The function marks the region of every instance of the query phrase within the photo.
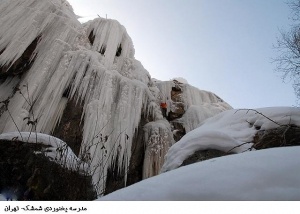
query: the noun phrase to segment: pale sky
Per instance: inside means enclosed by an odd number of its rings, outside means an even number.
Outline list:
[[[289,29],[291,23],[290,16],[290,11],[284,0],[147,0],[68,0],[73,7],[76,14],[92,19],[99,16],[118,20],[126,29],[133,41],[135,49],[135,58],[140,61],[154,79],[169,80],[175,77],[183,77],[192,85],[204,90],[213,92],[219,96],[235,108],[254,108],[274,106],[296,106],[296,99],[292,86],[292,82],[287,80],[284,84],[281,78],[281,74],[275,71],[276,64],[270,62],[277,54],[273,47],[280,35],[279,29]]]

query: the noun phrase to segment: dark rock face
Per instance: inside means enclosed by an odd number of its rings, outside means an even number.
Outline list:
[[[145,149],[144,134],[143,127],[146,123],[146,119],[142,119],[139,126],[137,133],[133,141],[131,152],[132,154],[129,166],[127,184],[127,186],[131,185],[142,180],[143,178],[143,165],[145,154]]]
[[[3,194],[18,200],[92,200],[96,198],[96,194],[91,183],[91,177],[80,174],[77,172],[63,168],[59,165],[51,161],[43,154],[39,152],[40,150],[46,146],[38,143],[28,143],[0,140],[0,150],[1,154],[0,159],[0,192]]]
[[[90,41],[91,45],[93,45],[95,38],[94,32],[92,30],[88,37],[89,41]]]
[[[65,141],[77,156],[79,154],[82,141],[83,123],[81,119],[83,111],[83,106],[79,103],[76,104],[76,98],[68,101],[67,105],[60,122],[54,130],[53,135],[54,136]],[[142,180],[143,169],[143,165],[145,149],[143,141],[143,126],[148,122],[143,116],[142,118],[138,130],[132,145],[131,152],[132,154],[129,167],[127,171],[127,181],[126,186],[128,186]],[[108,170],[106,182],[106,188],[104,193],[105,195],[117,190],[125,187],[125,180],[124,178],[125,172],[120,172],[115,168],[113,167]]]
[[[78,156],[80,149],[82,141],[83,125],[83,121],[81,121],[81,119],[83,111],[83,106],[80,102],[76,104],[76,100],[75,98],[73,99],[68,101],[67,105],[65,109],[61,120],[58,126],[57,125],[52,135],[62,140],[67,143],[69,147],[73,150],[74,154]]]
[[[106,182],[106,186],[104,191],[104,195],[106,195],[115,191],[121,189],[125,187],[125,180],[124,175],[125,175],[124,171],[120,172],[119,173],[118,169],[115,167],[108,169]]]
[[[256,150],[263,149],[264,149],[276,147],[297,146],[299,146],[300,144],[300,127],[299,127],[291,125],[289,126],[282,126],[278,128],[269,130],[262,130],[258,131],[254,138],[253,143],[254,143],[253,148],[258,149]]]
[[[186,130],[185,129],[182,125],[181,123],[176,122],[176,119],[178,119],[182,117],[185,112],[185,108],[184,103],[182,99],[182,92],[181,83],[175,80],[172,81],[176,84],[174,85],[176,86],[172,87],[171,96],[171,100],[173,101],[173,105],[174,105],[168,115],[168,119],[170,122],[172,128],[174,140],[177,142],[186,134]]]
[[[182,91],[181,86],[179,82],[174,80],[175,86],[176,87],[172,87],[171,95],[171,99],[173,102],[174,106],[170,112],[169,115],[169,121],[171,121],[175,119],[181,118],[184,113],[185,113],[185,109],[184,102],[182,99]]]
[[[191,164],[198,162],[204,161],[210,159],[219,157],[229,155],[232,153],[228,153],[217,150],[209,149],[211,150],[205,150],[197,151],[183,162],[181,166],[183,166]]]
[[[143,126],[147,123],[143,116],[134,140],[133,141],[131,151],[132,154],[131,157],[128,170],[127,171],[127,179],[126,186],[129,186],[142,180],[143,178],[143,165],[145,153],[144,137]],[[104,194],[106,195],[113,192],[117,190],[125,187],[125,182],[124,175],[125,177],[125,172],[119,173],[117,169],[110,169],[108,172],[107,176],[105,193]]]
[[[41,36],[39,36],[29,45],[20,58],[15,61],[12,65],[0,65],[0,79],[1,77],[10,76],[15,76],[23,73],[29,70],[34,61],[34,52],[40,40]],[[6,50],[2,50],[1,52],[0,50],[0,56],[4,51]]]

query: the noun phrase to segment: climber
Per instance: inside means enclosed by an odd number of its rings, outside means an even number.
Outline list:
[[[162,110],[163,117],[165,117],[166,119],[167,115],[167,103],[166,102],[162,102],[160,105],[160,106]]]

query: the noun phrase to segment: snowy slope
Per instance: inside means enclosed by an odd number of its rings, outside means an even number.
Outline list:
[[[299,168],[300,160],[299,156],[300,152],[300,147],[286,147],[284,148],[275,148],[245,153],[217,158],[179,168],[145,180],[121,190],[115,192],[99,199],[100,200],[197,200],[233,200],[237,201],[244,200],[300,200],[300,172]]]
[[[234,109],[223,112],[206,120],[200,124],[198,128],[188,133],[178,142],[171,147],[165,158],[165,162],[162,168],[162,172],[168,171],[179,167],[183,161],[195,152],[199,150],[214,149],[226,152],[233,149],[231,152],[238,153],[246,151],[251,148],[253,139],[258,130],[266,130],[279,127],[281,125],[285,125],[292,124],[300,126],[300,111],[298,108],[286,107],[271,107],[269,108],[262,108],[254,110],[238,110]]]

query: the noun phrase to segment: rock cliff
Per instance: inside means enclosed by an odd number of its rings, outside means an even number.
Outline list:
[[[0,3],[0,134],[14,131],[38,132],[56,136],[67,143],[78,157],[89,165],[89,171],[98,196],[146,178],[158,174],[164,162],[164,157],[170,146],[187,132],[191,131],[204,119],[231,108],[227,103],[213,93],[200,90],[188,84],[174,80],[165,82],[152,79],[149,73],[135,57],[133,43],[124,26],[114,20],[99,18],[83,24],[78,22],[70,4],[64,0],[5,0]],[[160,103],[166,103],[167,107],[165,118],[160,107]]]

